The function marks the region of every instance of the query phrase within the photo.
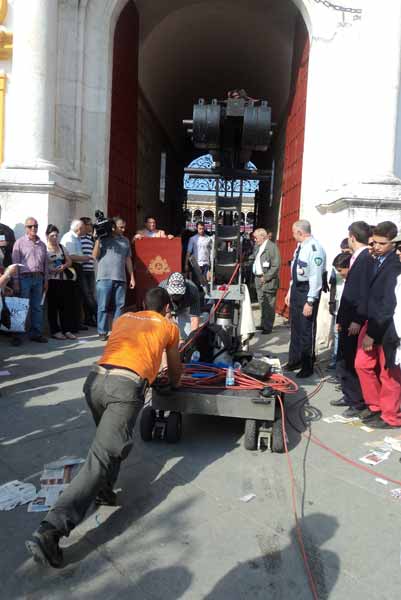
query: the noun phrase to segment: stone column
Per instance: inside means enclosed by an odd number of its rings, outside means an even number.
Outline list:
[[[5,157],[5,168],[49,169],[53,167],[55,136],[55,121],[58,23],[58,0],[15,0],[13,7],[13,21],[14,41],[12,75],[10,81],[10,115],[7,123]]]
[[[360,51],[362,83],[360,99],[360,161],[359,166],[360,180],[366,183],[390,183],[398,181],[394,174],[397,138],[397,116],[400,85],[401,45],[401,4],[399,0],[388,0],[381,2],[374,0],[368,0],[362,3],[363,9],[361,28]]]

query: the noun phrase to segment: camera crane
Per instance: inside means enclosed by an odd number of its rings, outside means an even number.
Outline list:
[[[235,220],[234,214],[241,214],[244,180],[269,180],[272,172],[264,170],[245,168],[254,151],[268,151],[271,135],[271,110],[266,101],[255,101],[244,93],[230,93],[226,100],[207,103],[201,98],[193,108],[193,119],[184,121],[195,147],[210,152],[214,162],[210,169],[185,168],[185,173],[197,177],[216,179],[215,215],[216,222],[210,282],[203,282],[207,297],[214,305],[208,317],[213,321],[210,328],[215,337],[209,338],[206,327],[201,327],[183,346],[184,375],[182,387],[175,390],[163,388],[163,381],[152,389],[152,404],[143,410],[140,425],[141,438],[145,441],[160,438],[172,443],[180,439],[182,426],[181,413],[214,415],[245,419],[244,446],[252,451],[268,445],[272,451],[283,452],[285,448],[280,408],[285,393],[294,393],[298,387],[282,375],[280,361],[267,353],[259,359],[252,352],[242,351],[239,328],[242,302],[246,291],[241,279],[241,254],[240,219]],[[226,353],[229,363],[239,361],[241,368],[234,371],[234,379],[229,384],[227,378],[230,368],[219,366],[216,359],[223,359],[222,353]],[[198,350],[201,362],[191,362],[194,349]],[[253,379],[251,384],[245,380],[249,375]],[[206,337],[202,345],[202,335],[206,330]]]
[[[245,180],[270,180],[272,171],[255,169],[250,171],[246,166],[254,151],[264,152],[268,150],[272,134],[271,125],[271,109],[265,100],[260,101],[251,99],[244,93],[239,97],[229,97],[223,101],[213,100],[209,103],[200,98],[193,108],[193,119],[182,121],[192,139],[195,148],[206,150],[212,155],[214,161],[211,169],[202,169],[186,168],[185,173],[198,178],[212,178],[216,179],[215,216],[215,234],[211,268],[211,278],[206,287],[206,297],[213,300],[219,300],[225,287],[229,282],[229,288],[216,313],[216,322],[224,327],[238,344],[239,340],[238,331],[241,303],[244,297],[244,291],[241,276],[241,254],[240,219],[243,195],[243,184]]]

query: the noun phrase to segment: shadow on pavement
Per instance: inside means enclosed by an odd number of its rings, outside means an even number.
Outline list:
[[[291,542],[282,549],[278,535],[274,536],[260,544],[262,554],[250,560],[239,564],[222,578],[204,600],[232,600],[242,598],[251,598],[255,600],[288,600],[294,598],[301,600],[309,600],[312,596],[308,586],[308,580],[305,568],[298,545],[296,530],[294,526],[290,533]],[[340,560],[337,554],[328,550],[322,550],[321,546],[328,540],[333,537],[338,527],[338,522],[335,517],[319,513],[315,513],[307,516],[300,521],[304,544],[313,578],[316,585],[319,600],[324,600],[328,598],[338,578],[340,570]]]

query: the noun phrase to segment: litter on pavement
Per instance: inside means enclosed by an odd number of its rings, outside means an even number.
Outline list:
[[[84,459],[73,457],[63,457],[63,458],[45,465],[40,480],[41,488],[35,498],[30,503],[28,507],[28,512],[37,512],[48,511],[55,503],[60,495],[65,489],[77,473]]]
[[[392,451],[388,451],[384,452],[379,450],[374,450],[368,454],[358,460],[366,464],[375,466],[376,465],[388,459]]]
[[[26,504],[35,498],[36,494],[36,489],[33,484],[21,482],[17,480],[14,480],[0,486],[0,510],[4,511],[8,511],[13,509],[19,505]]]
[[[256,498],[256,494],[252,493],[245,495],[244,496],[240,498],[240,502],[241,501],[246,503]]]
[[[337,414],[332,416],[323,418],[322,420],[327,423],[337,423],[335,422],[344,423],[349,423],[355,421],[359,421],[359,417],[355,417],[347,418]]]

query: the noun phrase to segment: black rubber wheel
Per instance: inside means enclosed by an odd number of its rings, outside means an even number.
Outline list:
[[[147,405],[142,411],[140,421],[140,434],[143,441],[147,442],[152,441],[153,437],[153,431],[155,423],[156,418],[156,414],[154,409]]]
[[[244,445],[245,449],[250,450],[256,450],[257,448],[258,435],[259,425],[257,421],[253,419],[247,419],[245,422],[244,441]]]
[[[168,443],[177,443],[181,439],[182,427],[182,421],[181,414],[177,412],[170,412],[169,416],[167,417],[166,430],[165,438]]]
[[[282,418],[280,417],[272,424],[272,428],[271,432],[272,436],[271,445],[271,452],[282,453],[286,450],[285,449],[282,427]]]

